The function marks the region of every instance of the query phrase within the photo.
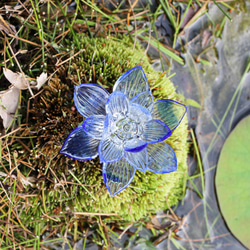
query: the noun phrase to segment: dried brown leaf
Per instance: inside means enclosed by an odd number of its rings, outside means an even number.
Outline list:
[[[151,221],[153,225],[160,227],[161,225],[158,219],[156,218],[158,217],[153,217]]]

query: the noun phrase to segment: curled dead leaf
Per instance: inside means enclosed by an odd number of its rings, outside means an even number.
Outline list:
[[[37,83],[36,88],[39,90],[44,84],[47,80],[48,79],[47,75],[48,74],[43,72],[38,78],[37,76],[37,81],[36,79]]]
[[[6,129],[8,128],[12,121],[18,105],[19,96],[20,94],[20,90],[17,88],[12,86],[10,89],[3,91],[0,92],[0,116],[2,119],[3,123],[3,127]]]
[[[15,73],[9,69],[5,69],[4,67],[3,71],[6,78],[9,82],[17,88],[20,89],[27,89],[28,87],[28,81],[26,77],[23,73]]]

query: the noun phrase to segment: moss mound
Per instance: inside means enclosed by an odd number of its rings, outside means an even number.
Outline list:
[[[182,194],[187,167],[186,160],[188,147],[187,142],[187,123],[185,118],[171,136],[166,141],[174,150],[177,156],[178,171],[167,174],[155,174],[148,171],[144,174],[137,170],[132,183],[123,191],[113,198],[111,198],[104,184],[102,177],[102,167],[98,159],[89,161],[75,161],[58,153],[68,134],[83,121],[83,117],[78,113],[74,106],[73,97],[74,85],[81,83],[98,83],[111,93],[114,82],[124,73],[135,66],[141,65],[146,75],[155,99],[167,98],[181,102],[183,97],[176,94],[173,83],[159,72],[153,70],[143,50],[136,44],[135,49],[127,36],[120,39],[108,38],[100,38],[92,39],[79,35],[79,41],[82,49],[78,56],[72,59],[71,63],[67,66],[60,68],[40,94],[35,98],[30,113],[29,126],[22,134],[26,136],[33,131],[37,131],[37,138],[34,142],[34,150],[27,156],[34,169],[33,173],[36,177],[36,185],[31,192],[39,194],[43,205],[32,209],[21,212],[20,216],[28,223],[39,218],[43,213],[52,214],[75,212],[116,213],[125,220],[134,221],[167,207],[166,198],[170,206],[177,204]],[[30,197],[30,203],[34,204],[38,197]],[[73,45],[68,41],[70,49]]]

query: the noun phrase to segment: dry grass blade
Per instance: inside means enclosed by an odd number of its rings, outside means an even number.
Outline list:
[[[16,32],[15,26],[12,25],[7,21],[3,19],[2,15],[0,15],[0,32],[1,30],[4,31],[7,35],[11,36],[9,35],[14,35]]]

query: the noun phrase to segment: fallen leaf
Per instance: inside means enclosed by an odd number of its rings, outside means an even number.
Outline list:
[[[153,217],[151,220],[151,221],[153,224],[154,225],[160,227],[161,225],[159,221],[156,217]]]
[[[249,183],[250,175],[249,167],[250,155],[250,115],[241,120],[227,138],[222,148],[218,162],[215,183],[220,209],[228,227],[234,236],[248,249],[250,248],[249,228],[250,222],[250,192],[249,194],[250,186],[250,181]]]
[[[146,225],[147,230],[148,229],[152,229],[154,227],[153,224],[148,222]]]
[[[180,29],[183,29],[188,23],[197,12],[199,10],[199,6],[195,3],[193,6],[193,8],[191,7],[188,9],[185,15],[181,24]]]
[[[44,84],[47,80],[48,79],[47,75],[48,74],[43,72],[38,78],[37,76],[37,83],[36,88],[39,90]]]
[[[57,215],[61,212],[61,208],[59,206],[55,208],[54,207],[53,212],[56,216]]]
[[[10,89],[3,91],[0,92],[0,116],[2,119],[4,128],[7,129],[11,123],[14,117],[13,114],[15,114],[17,108],[20,92],[21,91],[17,88],[12,86]]]
[[[17,88],[20,89],[27,89],[28,87],[28,81],[24,74],[22,73],[15,73],[9,69],[5,69],[4,67],[3,71],[6,78],[9,82]]]
[[[23,11],[26,11],[21,4],[19,5],[15,5],[14,7],[12,6],[6,5],[4,6],[6,11],[9,12],[15,13],[16,14],[21,15]]]
[[[212,35],[208,30],[204,30],[203,32],[202,39],[202,48],[205,48],[207,45]]]

